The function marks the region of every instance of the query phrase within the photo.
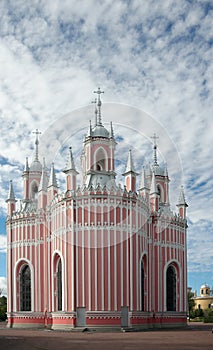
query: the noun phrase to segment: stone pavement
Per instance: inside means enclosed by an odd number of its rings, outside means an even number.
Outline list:
[[[157,350],[175,350],[179,349],[186,350],[208,350],[213,349],[213,336],[212,329],[213,325],[197,324],[190,324],[185,330],[162,330],[135,332],[128,332],[124,333],[120,332],[114,333],[104,333],[92,331],[80,332],[71,331],[69,332],[41,330],[27,330],[7,329],[0,323],[0,349],[9,350],[30,350],[39,349],[44,350],[48,349],[55,350],[84,350],[90,349],[95,350],[99,349],[104,350],[138,350],[136,349]]]

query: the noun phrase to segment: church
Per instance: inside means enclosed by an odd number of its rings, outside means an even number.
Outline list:
[[[10,181],[7,202],[8,211],[6,220],[7,234],[8,327],[40,328],[70,330],[77,328],[138,329],[186,326],[187,302],[187,238],[186,203],[183,187],[177,190],[177,214],[170,209],[169,192],[170,183],[167,166],[158,164],[156,136],[154,137],[153,160],[149,165],[137,163],[137,168],[142,169],[140,175],[136,170],[131,149],[127,155],[126,166],[123,170],[123,185],[116,182],[116,169],[115,148],[119,149],[119,142],[116,142],[112,122],[108,130],[104,125],[102,114],[101,91],[98,87],[94,123],[90,123],[88,131],[82,142],[81,165],[81,185],[71,147],[67,151],[67,156],[61,176],[65,176],[66,182],[64,192],[59,192],[54,164],[47,171],[44,158],[41,163],[39,155],[39,131],[35,132],[35,149],[30,165],[27,157],[23,172],[23,197],[18,209],[12,181]]]

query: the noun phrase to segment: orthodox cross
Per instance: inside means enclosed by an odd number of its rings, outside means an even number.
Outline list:
[[[102,103],[100,97],[100,95],[104,93],[104,91],[101,91],[100,88],[100,86],[97,91],[94,91],[94,93],[97,93],[98,97],[98,104],[97,102],[98,110],[98,125],[102,125],[101,118],[101,107]]]

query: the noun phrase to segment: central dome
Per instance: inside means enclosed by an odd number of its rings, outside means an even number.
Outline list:
[[[93,128],[92,136],[101,137],[107,137],[107,138],[109,137],[109,133],[106,128],[102,125],[96,125],[94,129]]]
[[[39,160],[35,160],[31,163],[30,168],[30,172],[42,172],[42,165]]]

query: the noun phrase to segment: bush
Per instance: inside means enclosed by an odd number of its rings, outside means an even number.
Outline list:
[[[207,316],[206,318],[205,316],[203,322],[206,323],[213,323],[213,316]]]
[[[7,298],[5,296],[1,296],[3,297],[0,297],[0,321],[5,321],[7,317]]]

